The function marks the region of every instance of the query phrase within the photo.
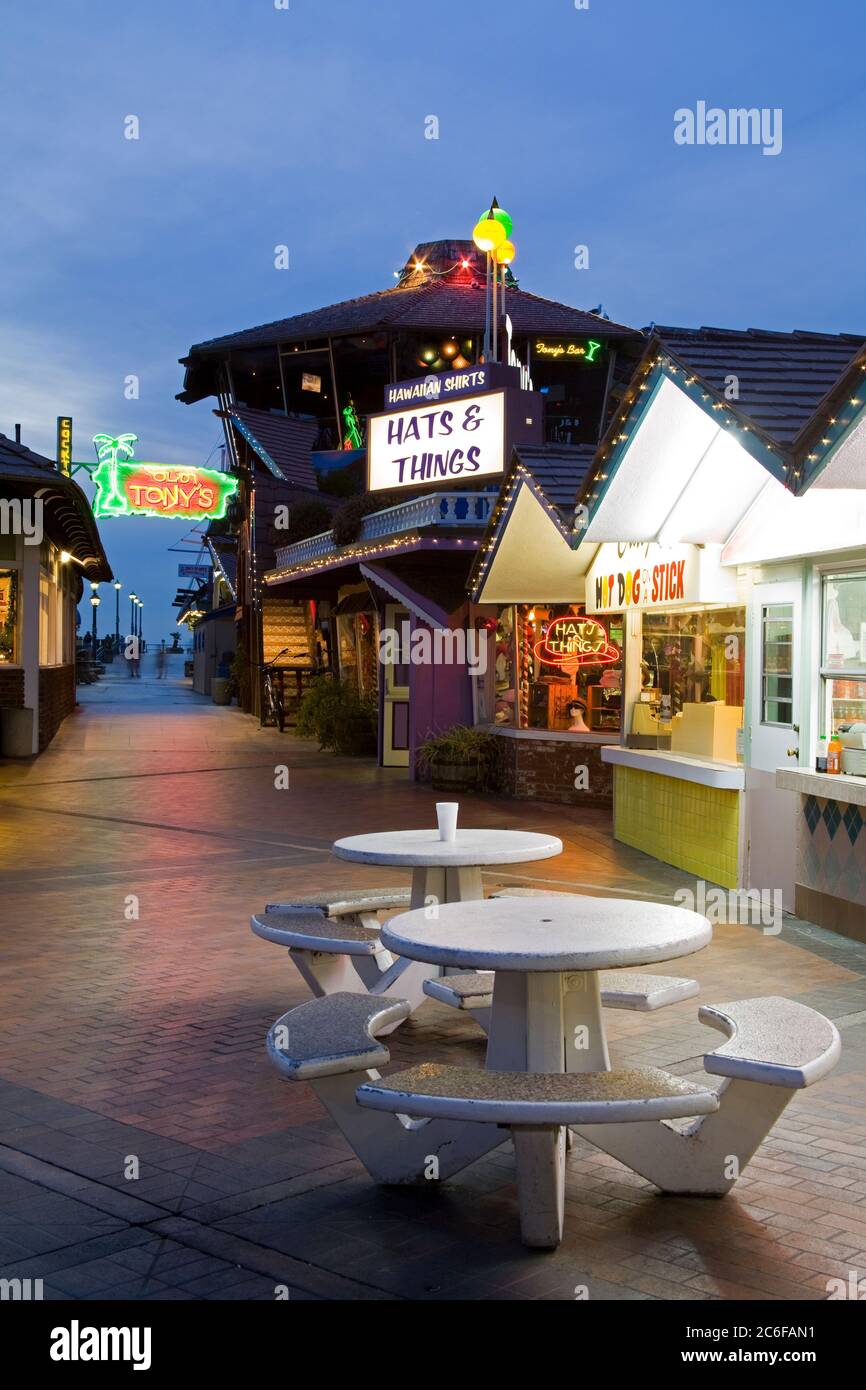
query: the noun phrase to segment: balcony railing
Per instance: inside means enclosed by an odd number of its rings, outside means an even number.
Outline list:
[[[464,492],[435,494],[413,499],[368,515],[363,520],[355,544],[396,536],[404,532],[431,527],[442,527],[450,529],[482,529],[487,525],[497,494]],[[298,566],[337,552],[341,548],[335,544],[332,530],[278,549],[276,553],[276,566],[280,569]]]

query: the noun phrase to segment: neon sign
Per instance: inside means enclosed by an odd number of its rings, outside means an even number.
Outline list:
[[[94,515],[99,518],[133,515],[184,518],[190,520],[219,519],[224,516],[228,500],[237,490],[238,480],[226,473],[199,467],[173,466],[132,460],[137,436],[128,433],[117,437],[101,434],[93,437],[98,463],[92,475],[96,490],[93,505]]]
[[[590,339],[584,343],[559,341],[554,343],[547,343],[539,340],[535,344],[534,352],[540,357],[567,358],[579,358],[588,363],[595,364],[597,360],[597,355],[604,346],[601,342]]]
[[[535,644],[533,650],[540,661],[555,666],[574,666],[618,663],[622,659],[619,650],[608,641],[607,632],[601,623],[590,617],[574,615],[564,615],[552,619],[546,628],[540,641]]]

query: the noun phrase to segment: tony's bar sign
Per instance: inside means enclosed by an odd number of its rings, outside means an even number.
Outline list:
[[[502,473],[504,465],[505,423],[505,396],[502,390],[481,395],[467,396],[445,403],[436,403],[368,417],[368,490],[393,490],[466,481]]]
[[[96,489],[93,505],[94,514],[100,518],[124,515],[139,515],[182,518],[190,520],[219,519],[223,517],[229,499],[237,490],[237,479],[226,473],[199,467],[180,467],[132,460],[136,435],[96,435],[93,440],[97,454],[98,464],[92,476]]]

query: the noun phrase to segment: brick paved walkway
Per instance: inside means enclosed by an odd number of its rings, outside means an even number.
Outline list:
[[[180,681],[156,682],[146,668],[142,681],[107,680],[82,692],[82,705],[41,759],[29,764],[0,763],[0,895],[3,939],[0,992],[0,1276],[44,1278],[48,1297],[271,1298],[281,1284],[296,1298],[573,1298],[580,1284],[595,1298],[825,1298],[827,1278],[866,1271],[866,949],[790,918],[779,938],[736,924],[718,928],[712,946],[688,962],[707,1002],[776,991],[820,1008],[843,1030],[844,1060],[828,1081],[799,1094],[732,1194],[722,1201],[660,1198],[647,1182],[579,1140],[569,1158],[567,1236],[558,1253],[539,1256],[518,1244],[512,1158],[507,1146],[438,1191],[376,1190],[309,1090],[281,1082],[263,1056],[268,1024],[309,994],[284,954],[251,936],[248,914],[267,900],[328,886],[377,883],[383,871],[333,862],[328,847],[337,833],[431,823],[431,794],[408,785],[404,773],[333,757],[197,697]],[[686,877],[612,841],[604,814],[467,796],[460,822],[556,831],[567,845],[562,857],[487,879],[669,899]],[[698,1071],[708,1036],[691,1001],[654,1015],[608,1014],[614,1062],[658,1064],[688,1076]],[[430,1002],[391,1041],[395,1064],[425,1056],[482,1058],[477,1026]],[[290,767],[290,789],[275,789],[275,765]],[[141,1164],[137,1181],[126,1177],[131,1155]]]

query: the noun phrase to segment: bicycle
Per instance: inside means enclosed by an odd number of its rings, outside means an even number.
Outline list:
[[[283,649],[269,662],[263,664],[262,668],[264,672],[262,698],[260,713],[260,727],[276,726],[282,734],[285,728],[285,712],[282,674],[276,679],[273,669],[277,661],[289,651],[288,647]]]

